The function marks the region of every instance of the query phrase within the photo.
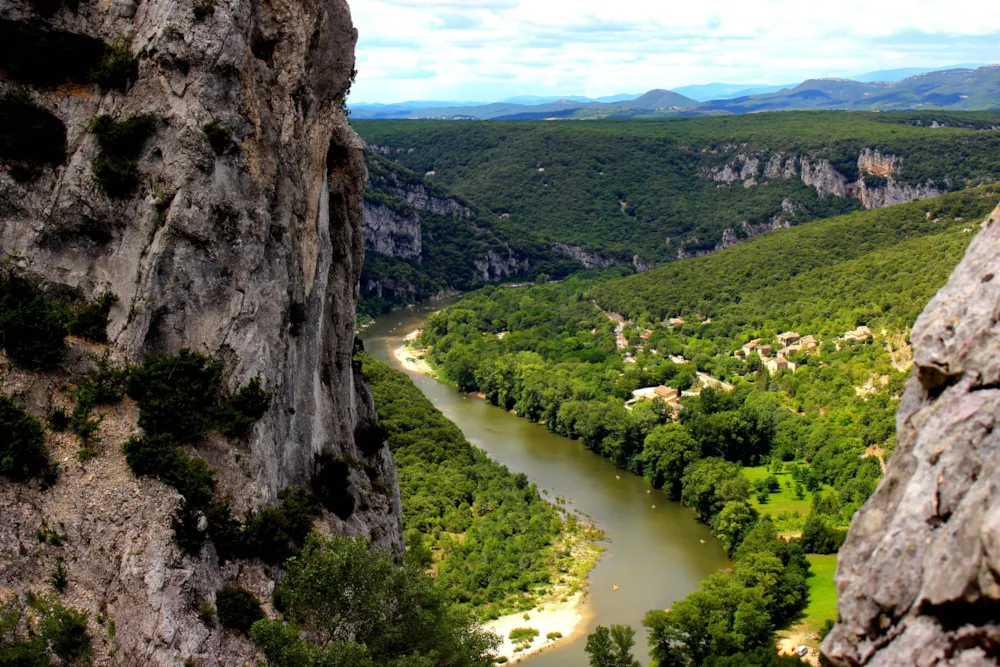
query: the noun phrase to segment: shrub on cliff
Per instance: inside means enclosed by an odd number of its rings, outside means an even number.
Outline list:
[[[94,117],[90,129],[97,139],[100,147],[100,152],[93,162],[92,173],[93,179],[111,198],[127,198],[135,192],[139,185],[138,159],[143,146],[154,130],[154,120],[151,116],[141,115],[117,122],[107,114]]]
[[[260,603],[254,595],[248,590],[232,586],[227,586],[217,591],[216,605],[218,620],[223,627],[233,629],[247,634],[254,623],[264,618]]]
[[[215,407],[217,403],[222,370],[222,364],[203,354],[184,348],[176,355],[154,355],[147,358],[142,365],[133,370],[128,385],[128,394],[138,402],[140,411],[139,424],[149,436],[165,435],[176,441],[188,441],[203,436],[213,425]]]
[[[92,656],[91,638],[87,624],[87,614],[68,607],[49,597],[30,595],[26,600],[16,597],[0,606],[0,665],[10,666],[45,667],[53,664],[52,657],[58,658],[60,665],[88,665]]]
[[[344,462],[327,453],[315,456],[314,473],[311,480],[313,493],[325,507],[343,520],[347,520],[353,513],[355,506],[355,499],[349,490],[349,466]]]
[[[222,433],[228,437],[242,438],[248,435],[256,422],[268,412],[274,393],[264,390],[259,377],[254,377],[247,385],[241,388],[220,407],[216,420]]]
[[[21,481],[40,475],[51,465],[47,454],[43,446],[43,429],[41,423],[34,417],[26,412],[9,397],[0,395],[0,474],[16,481]]]
[[[0,266],[0,344],[15,363],[31,370],[41,370],[50,368],[60,362],[65,356],[64,338],[67,332],[66,325],[69,311],[65,305],[45,295],[37,282],[24,276],[13,266]]]
[[[220,156],[227,152],[233,145],[233,134],[230,128],[217,119],[214,119],[203,125],[203,130],[215,154]]]
[[[107,343],[107,335],[106,331],[111,308],[119,301],[117,295],[106,291],[100,295],[94,300],[79,307],[68,324],[68,330],[70,334],[86,338],[99,343]]]

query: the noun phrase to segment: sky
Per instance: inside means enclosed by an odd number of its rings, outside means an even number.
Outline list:
[[[358,75],[350,99],[351,103],[387,103],[416,100],[495,101],[519,95],[584,95],[592,97],[716,82],[784,84],[822,76],[841,76],[902,67],[932,67],[969,62],[1000,63],[1000,13],[992,0],[709,0],[348,0],[359,35],[357,62]]]

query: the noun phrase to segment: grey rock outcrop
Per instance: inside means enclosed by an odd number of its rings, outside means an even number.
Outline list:
[[[904,161],[898,156],[867,148],[860,152],[857,163],[861,177],[853,181],[838,171],[827,159],[778,153],[768,156],[743,153],[738,154],[722,165],[705,169],[701,173],[704,178],[710,178],[724,187],[740,183],[746,188],[752,187],[764,180],[788,179],[800,178],[804,184],[815,189],[820,198],[834,196],[859,199],[867,209],[878,208],[942,195],[944,191],[930,184],[911,184],[900,181],[898,175]],[[885,179],[884,185],[869,185],[863,177],[864,173]]]
[[[400,210],[396,207],[366,200],[364,204],[364,239],[366,248],[385,255],[400,258],[412,258],[420,261],[422,246],[421,221],[418,214],[412,210]]]
[[[615,259],[604,256],[599,253],[588,251],[581,247],[558,243],[553,243],[552,246],[556,251],[580,262],[588,269],[604,269],[615,265],[619,263]]]
[[[346,522],[328,515],[326,528],[333,533],[365,536],[401,554],[401,513],[395,468],[386,446],[366,459],[354,435],[368,432],[376,417],[370,390],[352,368],[356,303],[364,248],[362,202],[365,175],[361,141],[350,128],[340,105],[352,78],[356,37],[346,0],[219,0],[206,18],[194,19],[195,0],[117,0],[79,4],[78,11],[60,10],[49,20],[57,28],[112,41],[120,34],[132,37],[131,50],[139,59],[137,81],[125,92],[78,85],[31,89],[32,99],[66,124],[68,156],[64,164],[23,185],[0,168],[0,255],[19,254],[46,283],[85,299],[109,290],[120,296],[108,329],[114,351],[135,362],[148,353],[193,348],[224,361],[226,386],[232,391],[257,375],[276,396],[269,411],[255,426],[238,467],[232,465],[232,447],[194,452],[216,465],[237,510],[275,503],[281,488],[308,486],[319,453],[365,459],[378,488],[361,469],[350,471],[350,492],[364,501]],[[252,662],[247,654],[232,653],[194,617],[198,599],[210,599],[223,575],[208,549],[199,559],[181,557],[170,540],[169,515],[175,493],[157,481],[133,481],[140,492],[114,507],[129,508],[92,514],[116,523],[93,526],[71,538],[66,548],[81,549],[70,576],[91,588],[92,619],[98,615],[96,589],[115,592],[105,613],[117,621],[119,644],[149,664],[179,664],[186,654],[226,666]],[[110,199],[95,183],[90,172],[99,147],[88,127],[99,113],[123,119],[147,113],[156,123],[137,160],[142,183],[134,198]],[[4,521],[15,515],[21,536],[44,517],[45,502],[4,487]],[[233,130],[234,144],[218,156],[209,144],[202,126],[215,118]],[[7,577],[26,556],[3,542],[0,588],[15,586]],[[34,17],[31,2],[0,0],[0,16],[17,20]],[[116,551],[88,557],[77,537]],[[267,596],[266,575],[247,583]],[[110,568],[101,559],[121,559]]]
[[[997,305],[1000,301],[1000,205],[971,244],[962,262],[919,318],[912,333],[916,371],[909,381],[897,418],[898,442],[886,475],[871,498],[855,518],[840,555],[837,576],[840,620],[824,643],[823,650],[837,665],[995,665],[1000,651],[1000,457],[1000,334],[997,329]]]

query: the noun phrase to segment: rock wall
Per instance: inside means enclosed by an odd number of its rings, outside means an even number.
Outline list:
[[[962,262],[919,318],[911,334],[916,370],[909,382],[897,416],[898,443],[880,486],[855,518],[840,554],[837,575],[839,622],[823,644],[823,651],[836,665],[995,665],[1000,654],[1000,441],[1000,336],[997,329],[997,305],[1000,301],[1000,205],[971,244]]]
[[[835,196],[859,199],[866,208],[878,208],[942,195],[943,191],[929,184],[913,185],[903,183],[893,177],[902,169],[903,161],[899,156],[884,153],[865,147],[858,156],[857,166],[862,175],[855,181],[850,180],[836,169],[829,160],[810,156],[788,155],[776,153],[769,156],[746,153],[740,153],[723,165],[704,170],[701,175],[725,186],[741,183],[746,188],[755,186],[763,179],[771,180],[800,178],[803,183],[815,189],[820,198]],[[884,179],[884,184],[868,185],[864,178],[864,173]]]
[[[400,210],[396,207],[366,200],[364,204],[364,239],[366,249],[389,256],[401,258],[411,258],[420,261],[422,248],[422,240],[420,218],[416,212],[411,210]]]
[[[138,78],[124,91],[78,84],[30,88],[31,99],[66,123],[68,153],[64,163],[23,184],[0,166],[0,255],[20,254],[30,270],[61,291],[88,299],[108,289],[121,297],[107,330],[115,353],[136,362],[148,353],[193,348],[223,360],[230,391],[258,375],[276,398],[238,457],[226,444],[197,451],[217,467],[237,510],[274,502],[285,486],[308,486],[318,453],[364,459],[354,439],[376,419],[371,393],[351,364],[363,244],[362,194],[366,176],[361,142],[348,125],[341,104],[352,77],[356,36],[345,0],[218,0],[207,16],[195,18],[196,0],[113,0],[66,4],[42,19],[28,0],[0,0],[0,19],[43,21],[55,28],[111,41],[124,34],[138,60]],[[198,599],[211,599],[225,572],[239,571],[266,598],[268,575],[251,577],[249,565],[221,571],[209,548],[197,559],[182,557],[170,540],[169,517],[177,494],[151,479],[108,484],[99,465],[80,471],[70,466],[56,488],[39,496],[2,481],[0,588],[21,586],[36,557],[23,544],[59,497],[67,500],[60,514],[79,525],[67,541],[69,575],[95,618],[100,612],[117,621],[117,644],[140,664],[178,664],[189,654],[213,664],[245,664],[253,650],[230,651],[220,631],[207,629],[195,617]],[[136,195],[117,200],[104,194],[91,175],[99,144],[88,128],[99,113],[122,120],[143,114],[154,118],[154,130],[138,157],[140,185]],[[351,469],[350,488],[361,501],[349,521],[326,517],[330,532],[365,536],[402,553],[401,512],[394,465],[386,446],[366,461],[377,470],[380,491],[363,471]],[[232,129],[233,143],[217,155],[202,126],[215,119]],[[121,438],[135,431],[135,417],[121,416]],[[94,496],[76,494],[87,483],[98,484]],[[0,93],[13,88],[0,69]]]

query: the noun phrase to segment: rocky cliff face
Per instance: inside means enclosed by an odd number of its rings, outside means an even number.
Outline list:
[[[414,211],[366,199],[364,206],[364,235],[365,247],[369,250],[393,257],[414,259],[420,262],[422,247],[422,235],[419,215]]]
[[[372,255],[361,284],[362,296],[382,299],[397,304],[412,302],[458,286],[467,287],[476,281],[496,282],[530,269],[530,262],[497,237],[482,221],[472,206],[422,177],[381,157],[379,147],[368,147],[365,157],[370,177],[364,203],[364,239],[367,250],[393,260],[406,260],[411,265],[403,269],[397,261],[377,266]]]
[[[865,147],[859,154],[857,164],[860,175],[856,180],[851,180],[835,168],[829,160],[810,156],[788,155],[781,153],[762,155],[741,152],[723,165],[713,167],[702,172],[703,176],[726,186],[741,183],[745,188],[753,187],[763,180],[800,178],[803,183],[815,189],[820,198],[832,196],[858,199],[869,209],[893,205],[944,194],[940,189],[928,184],[906,184],[895,178],[903,167],[902,158]],[[877,183],[865,180],[865,174],[879,178]]]
[[[284,486],[307,486],[318,454],[363,458],[354,439],[376,420],[370,391],[351,366],[358,284],[363,254],[362,198],[365,176],[361,141],[349,127],[340,105],[352,78],[356,35],[345,0],[231,0],[207,4],[190,0],[125,0],[59,5],[50,16],[40,16],[34,7],[53,3],[0,0],[0,18],[17,23],[41,21],[45,27],[113,43],[127,35],[126,49],[139,60],[134,81],[119,90],[90,84],[31,85],[30,99],[65,123],[67,155],[63,163],[24,183],[0,167],[0,254],[23,256],[30,270],[55,289],[88,299],[108,289],[120,297],[108,328],[112,349],[125,360],[190,347],[224,361],[229,390],[258,375],[275,398],[235,466],[231,447],[197,452],[217,465],[238,510],[274,502]],[[223,577],[209,550],[200,559],[182,558],[170,541],[168,508],[177,494],[158,482],[131,480],[112,455],[108,462],[121,484],[110,484],[100,467],[67,474],[59,484],[95,485],[92,497],[55,489],[40,495],[2,483],[4,510],[0,587],[15,587],[32,566],[23,542],[59,498],[66,497],[61,513],[77,526],[66,546],[81,555],[67,564],[95,618],[100,597],[117,624],[119,644],[149,664],[177,664],[188,654],[216,664],[244,664],[248,655],[227,648],[220,631],[208,630],[193,617],[197,600],[209,598]],[[400,506],[392,459],[384,445],[370,461],[387,491],[376,492],[368,475],[352,469],[350,490],[364,501],[348,522],[326,517],[331,532],[367,536],[401,552]],[[144,116],[152,128],[137,157],[138,187],[134,194],[110,198],[91,175],[102,150],[90,127],[104,113],[119,121]],[[231,132],[231,139],[214,148],[204,127],[213,120]],[[48,382],[54,389],[59,379],[7,378],[5,389]],[[267,593],[267,577],[248,575],[247,585]],[[0,70],[0,86],[5,93],[13,89],[9,71]],[[128,434],[136,422],[125,413],[116,423]],[[243,575],[254,568],[231,566]]]
[[[949,281],[922,313],[912,332],[916,370],[909,382],[897,417],[898,443],[884,480],[854,520],[847,541],[840,552],[837,579],[840,621],[822,647],[837,665],[995,665],[1000,651],[1000,491],[997,481],[1000,468],[1000,339],[996,327],[1000,266],[1000,206],[986,222]]]

